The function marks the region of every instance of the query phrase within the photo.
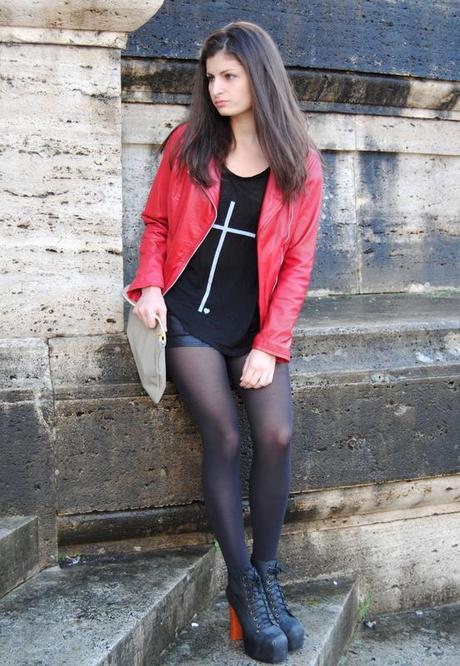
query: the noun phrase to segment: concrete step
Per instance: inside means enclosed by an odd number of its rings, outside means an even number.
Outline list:
[[[372,617],[376,623],[375,628],[367,628],[361,623],[357,628],[346,652],[339,662],[340,666],[368,666],[373,663],[379,666],[403,666],[407,665],[426,666],[457,666],[460,662],[460,602],[431,608],[424,608]]]
[[[409,294],[376,294],[317,298],[308,297],[294,328],[292,354],[294,359],[302,357],[310,373],[386,367],[430,366],[439,363],[460,362],[460,295],[444,296]],[[73,336],[71,340],[61,337],[50,339],[50,360],[54,394],[56,400],[73,400],[93,398],[122,398],[145,394],[141,386],[126,336],[125,334],[101,336]],[[174,384],[168,380],[165,395],[177,394]],[[97,359],[97,369],[84,361],[89,357]],[[114,355],[118,362],[113,363]]]
[[[100,560],[63,568],[56,566],[44,570],[0,600],[0,663],[4,666],[29,666],[33,664],[51,666],[92,666],[105,664],[113,666],[135,666],[155,664],[158,656],[195,612],[211,601],[219,589],[215,585],[215,548],[196,547],[179,550],[160,551],[115,561]]]
[[[323,373],[334,373],[387,370],[403,368],[421,368],[425,370],[437,366],[460,365],[460,296],[440,297],[405,294],[396,295],[375,294],[349,297],[317,298],[307,299],[294,331],[293,356],[295,365],[303,374],[316,376]]]
[[[350,580],[332,580],[297,582],[283,585],[290,608],[305,626],[306,639],[302,649],[291,653],[283,663],[289,666],[334,666],[342,653],[354,628],[357,615],[357,584]],[[158,662],[159,666],[209,666],[218,664],[228,666],[246,666],[252,663],[260,663],[250,658],[245,654],[242,641],[232,641],[229,637],[228,601],[222,591],[205,611],[197,614],[189,624],[179,635],[176,641],[164,651]]]
[[[38,518],[34,516],[0,516],[0,598],[38,571],[39,567],[38,538]]]

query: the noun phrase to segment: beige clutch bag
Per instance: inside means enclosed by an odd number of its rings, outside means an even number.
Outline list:
[[[146,327],[143,323],[133,312],[131,307],[127,325],[127,336],[142,386],[155,403],[159,402],[164,392],[166,384],[166,361],[165,357],[166,333],[158,316],[154,315],[158,323],[154,329]],[[128,298],[127,293],[128,286],[123,289],[122,295],[127,302],[134,306],[135,302]]]

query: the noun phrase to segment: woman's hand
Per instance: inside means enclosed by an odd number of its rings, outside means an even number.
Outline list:
[[[151,286],[142,289],[142,294],[133,309],[134,314],[139,317],[146,327],[151,328],[155,328],[157,322],[154,315],[157,314],[160,319],[165,331],[167,330],[166,319],[166,315],[167,311],[163,296],[160,287]]]
[[[257,349],[252,349],[247,356],[242,371],[242,375],[240,379],[240,386],[244,388],[261,388],[268,385],[272,382],[276,363],[276,356]]]

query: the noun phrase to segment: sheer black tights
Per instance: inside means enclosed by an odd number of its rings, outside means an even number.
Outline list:
[[[188,408],[200,432],[203,444],[202,485],[207,514],[229,570],[249,566],[249,557],[245,542],[241,495],[240,458],[240,435],[236,405],[231,388],[236,388],[245,406],[250,424],[253,446],[249,499],[253,534],[253,553],[255,558],[261,560],[275,559],[281,530],[284,519],[291,482],[291,459],[292,405],[288,364],[276,364],[273,383],[260,389],[245,389],[238,386],[246,356],[234,357],[225,356],[211,347],[174,347],[166,349],[168,374]]]

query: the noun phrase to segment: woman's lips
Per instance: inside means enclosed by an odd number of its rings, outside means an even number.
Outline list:
[[[217,101],[215,102],[216,106],[222,106],[228,103],[228,101]]]

